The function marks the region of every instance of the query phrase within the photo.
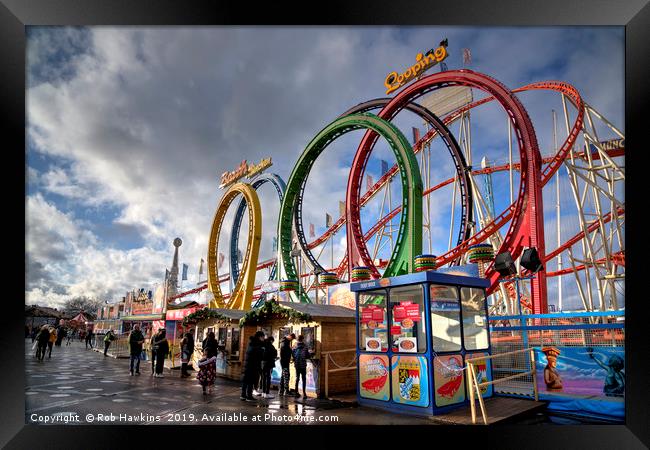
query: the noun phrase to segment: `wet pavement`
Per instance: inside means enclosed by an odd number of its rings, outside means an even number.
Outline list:
[[[271,391],[276,397],[272,399],[259,399],[253,402],[240,401],[240,383],[218,377],[212,394],[205,397],[195,377],[181,379],[178,370],[170,371],[166,368],[162,379],[152,377],[150,362],[141,362],[141,376],[129,376],[129,360],[104,357],[103,353],[85,349],[84,343],[76,341],[69,346],[54,347],[51,358],[39,363],[33,356],[31,340],[25,340],[26,423],[111,424],[209,424],[214,425],[245,424],[394,425],[435,425],[430,419],[403,416],[335,401],[277,396],[277,391]]]

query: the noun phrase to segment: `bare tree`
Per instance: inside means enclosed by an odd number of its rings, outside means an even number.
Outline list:
[[[79,296],[73,297],[65,301],[62,308],[66,315],[75,315],[82,311],[92,313],[90,314],[95,314],[98,308],[101,306],[102,302],[96,299],[90,298],[86,296]]]

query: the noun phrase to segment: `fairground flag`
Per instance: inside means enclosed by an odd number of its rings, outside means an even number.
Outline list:
[[[183,264],[182,267],[182,280],[187,280],[188,265],[187,264]]]
[[[469,48],[464,48],[463,50],[462,48],[463,56],[463,64],[470,64],[472,60],[471,57],[471,52]]]
[[[420,132],[418,128],[414,127],[412,127],[413,137],[413,142],[414,144],[418,142],[420,139]]]
[[[367,182],[367,190],[371,190],[373,185],[374,185],[373,178],[369,173],[366,178]]]
[[[332,226],[332,218],[327,212],[326,215],[326,227],[328,227],[328,228]]]
[[[273,252],[277,251],[277,246],[278,242],[277,237],[273,237],[272,246],[272,250]]]
[[[315,233],[314,224],[312,223],[310,223],[309,230],[309,234],[311,238],[315,237]]]
[[[383,160],[381,160],[381,174],[382,176],[386,173],[388,172],[389,168],[387,161]]]
[[[341,201],[339,201],[339,212],[340,216],[345,216],[346,211],[345,202]]]
[[[221,268],[223,264],[225,257],[223,253],[219,252],[218,257],[218,268]]]
[[[204,260],[203,257],[200,261],[199,275],[202,275],[203,274],[203,270]]]

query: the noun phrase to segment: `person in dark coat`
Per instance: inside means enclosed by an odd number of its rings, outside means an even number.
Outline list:
[[[192,357],[195,347],[193,334],[190,332],[186,332],[181,342],[181,377],[189,377],[190,375],[188,372],[188,364]]]
[[[85,342],[86,348],[87,350],[90,345],[90,349],[93,349],[93,343],[92,339],[94,334],[92,330],[93,329],[88,329],[85,335]],[[82,335],[82,333],[81,332],[80,335],[80,339]]]
[[[280,350],[280,362],[282,371],[279,391],[279,395],[288,395],[289,393],[290,365],[292,354],[291,342],[295,339],[295,334],[291,333],[283,338],[282,343]]]
[[[164,361],[167,356],[169,352],[169,344],[166,338],[166,330],[162,327],[154,343],[154,347],[156,355],[156,373],[153,377],[159,378],[163,378]]]
[[[134,361],[135,363],[135,374],[140,375],[139,369],[140,363],[140,359],[142,351],[144,341],[144,337],[140,329],[140,325],[136,324],[133,329],[129,335],[130,363],[130,375],[133,376],[134,374]]]
[[[207,337],[203,340],[202,345],[202,350],[208,350],[208,358],[215,356],[217,356],[218,348],[218,343],[215,336],[215,333],[211,331],[207,335]]]
[[[293,351],[294,364],[296,373],[296,380],[295,387],[296,397],[299,398],[300,396],[298,389],[299,385],[299,381],[302,377],[303,396],[306,396],[306,374],[307,360],[309,357],[309,351],[305,345],[304,340],[304,336],[300,335],[298,338],[298,343],[296,347]]]
[[[264,351],[263,344],[264,334],[262,331],[258,331],[251,338],[245,354],[245,359],[243,371],[242,389],[241,400],[253,401],[254,399],[252,395],[253,385],[260,375],[261,367],[264,356]]]
[[[55,346],[60,347],[63,340],[66,336],[67,335],[67,331],[65,327],[61,326],[59,326],[57,330],[57,338],[56,336]]]
[[[36,357],[38,361],[43,361],[47,347],[50,337],[50,333],[48,329],[47,325],[43,325],[40,330],[36,337],[38,345],[37,346]]]
[[[262,364],[262,398],[274,398],[274,396],[270,394],[271,380],[271,375],[277,359],[277,351],[273,344],[274,339],[271,335],[264,342],[264,352]]]

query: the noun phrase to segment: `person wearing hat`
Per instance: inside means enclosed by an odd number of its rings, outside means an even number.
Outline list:
[[[557,357],[560,353],[560,350],[554,347],[546,347],[541,350],[546,355],[547,359],[547,364],[543,371],[544,376],[544,380],[548,390],[561,390],[563,386],[562,385],[562,380],[556,368],[557,364]]]

